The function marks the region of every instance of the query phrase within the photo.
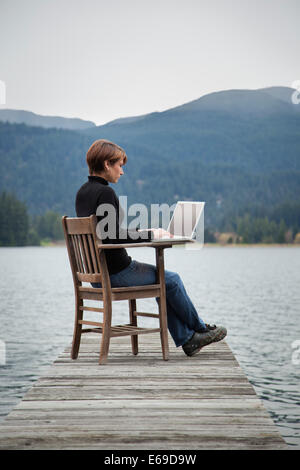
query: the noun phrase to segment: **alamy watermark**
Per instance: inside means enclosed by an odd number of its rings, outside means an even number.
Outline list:
[[[300,365],[300,339],[296,340],[294,340],[291,345],[292,349],[294,349],[293,354],[292,352],[292,357],[291,361],[293,365]]]
[[[0,340],[0,366],[5,365],[6,365],[6,343],[4,341]]]
[[[300,80],[297,80],[292,83],[292,88],[296,89],[295,90],[292,94],[291,96],[291,100],[293,104],[299,104],[300,102]]]
[[[127,196],[120,196],[119,201],[119,210],[112,204],[100,204],[97,209],[96,214],[99,218],[97,226],[97,236],[102,240],[117,240],[122,243],[129,239],[133,241],[139,239],[148,240],[150,229],[156,230],[159,226],[168,233],[162,234],[162,240],[169,237],[169,233],[175,237],[188,237],[193,233],[193,240],[197,243],[186,244],[186,249],[201,249],[204,243],[204,202],[199,210],[199,205],[186,201],[180,205],[157,204],[151,204],[150,208],[142,203],[136,203],[128,206]],[[172,216],[176,207],[176,217]]]
[[[4,81],[2,80],[0,80],[0,105],[5,105],[6,103],[6,85]]]

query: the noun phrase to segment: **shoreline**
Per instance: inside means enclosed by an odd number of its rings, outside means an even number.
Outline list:
[[[251,244],[235,243],[204,243],[201,248],[213,248],[211,247],[225,248],[232,247],[237,248],[254,247],[258,247],[262,248],[266,247],[269,248],[273,247],[284,248],[282,247],[289,248],[300,248],[300,243],[255,243]],[[66,245],[65,240],[59,241],[54,241],[46,243],[42,243],[41,245],[30,245],[20,246],[16,245],[12,246],[0,246],[0,248],[21,248],[38,247],[42,248],[47,247],[65,247]],[[174,245],[173,248],[179,249],[185,248],[185,245]],[[196,248],[198,244],[195,242],[194,247]]]
[[[204,247],[212,247],[216,246],[221,247],[249,247],[296,247],[300,248],[300,244],[292,243],[281,243],[283,244],[277,243],[266,243],[242,244],[244,243],[236,244],[232,243],[232,244],[211,243],[206,243],[205,245],[204,243]]]
[[[218,247],[224,248],[229,247],[239,248],[248,247],[283,247],[292,248],[290,247],[300,248],[300,244],[294,243],[255,243],[251,244],[241,243],[225,243],[227,244],[219,243],[204,243],[203,248]],[[50,242],[46,244],[41,245],[39,246],[46,247],[57,247],[61,246],[62,247],[66,246],[65,242],[66,241],[63,240],[55,242]],[[175,247],[178,248],[182,248],[186,246],[184,245],[179,245]],[[197,246],[197,243],[195,243],[194,246]]]

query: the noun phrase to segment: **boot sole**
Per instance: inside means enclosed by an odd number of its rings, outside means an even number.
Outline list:
[[[212,340],[208,338],[208,341],[204,344],[203,344],[198,348],[196,350],[189,354],[187,354],[188,357],[192,357],[196,354],[204,347],[215,342],[218,342],[225,338],[227,334],[227,331],[220,331],[218,335],[213,339]]]

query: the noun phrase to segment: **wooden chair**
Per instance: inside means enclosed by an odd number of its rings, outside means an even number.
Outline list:
[[[93,215],[85,218],[73,218],[63,217],[62,222],[73,278],[75,294],[75,320],[71,356],[75,360],[78,356],[82,332],[95,332],[102,333],[99,364],[104,364],[107,360],[111,337],[131,335],[132,351],[134,355],[138,354],[138,335],[156,332],[160,333],[163,360],[168,360],[169,355],[164,274],[163,246],[156,246],[157,284],[141,286],[112,288],[106,262],[105,249],[112,249],[127,246],[118,244],[114,245],[102,244],[96,233],[97,217]],[[119,300],[129,300],[129,312],[130,324],[112,326],[112,303]],[[142,298],[159,298],[159,314],[138,312],[136,308],[136,299]],[[159,328],[143,328],[137,326],[137,316],[154,317],[159,319]],[[103,322],[90,321],[83,319],[84,311],[102,312],[103,316]],[[102,307],[92,307],[83,305],[85,299],[103,302]],[[84,287],[81,283],[101,283],[102,288],[95,288],[90,285]],[[148,242],[129,246],[150,246]],[[82,328],[84,324],[90,328]]]

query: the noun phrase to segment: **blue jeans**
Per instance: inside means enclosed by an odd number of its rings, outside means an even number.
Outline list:
[[[205,329],[205,322],[199,317],[197,312],[187,293],[180,277],[177,273],[165,270],[166,299],[167,307],[167,318],[169,331],[177,347],[186,343],[193,335],[195,331],[200,331]],[[117,273],[110,275],[111,287],[123,287],[138,286],[156,283],[156,267],[152,265],[138,262],[133,260],[128,267]],[[93,287],[98,287],[94,283]]]

